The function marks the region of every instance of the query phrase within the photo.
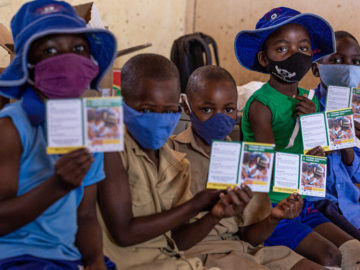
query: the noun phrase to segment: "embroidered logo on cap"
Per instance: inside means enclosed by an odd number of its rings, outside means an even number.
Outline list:
[[[270,11],[266,14],[264,19],[268,21],[272,21],[277,19],[281,14],[281,12],[282,12],[280,8],[276,8]]]
[[[37,13],[38,13],[42,15],[54,13],[59,12],[65,8],[61,5],[55,4],[50,4],[52,5],[48,5],[40,8],[35,11]]]
[[[275,13],[271,15],[271,20],[275,20],[278,16],[278,15],[279,14]]]

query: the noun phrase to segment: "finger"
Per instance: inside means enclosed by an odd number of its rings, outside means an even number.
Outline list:
[[[67,176],[73,174],[74,174],[77,172],[82,172],[87,173],[93,161],[93,158],[91,157],[84,157],[81,161],[77,160],[73,160],[71,163],[67,163],[60,167],[58,165],[55,169],[56,174],[60,175],[61,176]]]
[[[83,155],[91,155],[88,150],[87,148],[80,148],[82,149],[78,149],[60,157],[56,162],[56,164],[61,166],[66,163],[67,163],[71,160],[72,160],[76,159]]]
[[[252,198],[253,197],[253,193],[250,187],[247,185],[243,183],[241,185],[241,189],[247,194],[249,198]],[[239,189],[238,186],[237,188]]]
[[[306,101],[302,102],[299,102],[296,106],[295,108],[298,110],[302,108],[304,108],[310,110],[310,109],[312,110],[316,110],[316,107],[314,103],[310,101],[309,102],[305,102]]]
[[[227,195],[229,196],[230,202],[230,203],[235,205],[238,206],[239,206],[241,202],[240,201],[239,197],[236,195],[238,194],[233,191],[234,190],[228,189]]]
[[[239,199],[246,205],[248,204],[251,198],[252,197],[249,197],[247,193],[242,189],[240,189],[236,191],[236,193]]]
[[[224,209],[228,207],[231,207],[231,205],[230,205],[228,196],[222,193],[220,195],[219,203],[223,205]]]

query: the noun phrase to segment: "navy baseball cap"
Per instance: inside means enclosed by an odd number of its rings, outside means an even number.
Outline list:
[[[90,88],[100,90],[99,84],[103,77],[111,67],[116,56],[116,40],[114,36],[110,31],[103,29],[89,28],[84,20],[76,14],[76,12],[71,5],[63,1],[47,0],[35,0],[24,4],[11,20],[11,29],[14,42],[15,50],[16,55],[9,65],[0,76],[0,95],[10,98],[17,99],[21,97],[28,79],[28,52],[31,44],[35,40],[50,34],[82,34],[89,41],[90,53],[95,59],[99,66],[99,73],[91,83]]]
[[[238,62],[243,66],[248,69],[265,73],[269,73],[259,63],[257,57],[257,53],[263,50],[263,46],[265,41],[270,34],[285,24],[294,23],[302,25],[306,29],[310,36],[314,62],[327,55],[334,53],[336,49],[335,38],[333,29],[327,21],[321,17],[317,15],[309,13],[301,13],[292,9],[284,7],[280,7],[271,10],[262,17],[256,25],[255,30],[243,30],[238,33],[235,39],[235,52]]]

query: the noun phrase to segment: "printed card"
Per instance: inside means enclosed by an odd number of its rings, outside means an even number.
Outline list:
[[[301,158],[301,170],[300,193],[301,195],[321,197],[325,197],[326,193],[326,168],[327,162],[325,157],[305,156],[304,154]]]
[[[274,175],[274,182],[273,191],[277,192],[288,193],[292,193],[296,192],[299,193],[299,179],[300,169],[299,165],[300,161],[300,155],[280,152],[276,152],[275,156]]]
[[[48,144],[47,151],[48,154],[64,154],[79,148],[86,147],[92,152],[123,151],[123,122],[122,101],[121,97],[109,97],[106,98],[60,99],[46,101],[46,122],[47,140]]]
[[[337,150],[355,146],[355,133],[353,115],[351,107],[344,109],[305,115],[300,116],[301,129],[304,148],[304,153],[305,153],[317,146],[322,146],[325,151]]]
[[[350,87],[332,86],[328,86],[326,100],[326,107],[325,105],[326,111],[340,110],[339,109],[349,108],[351,104],[351,92],[352,92]]]
[[[212,145],[209,168],[207,188],[224,189],[228,187],[240,186],[244,181],[254,192],[268,192],[269,189],[272,171],[274,150],[275,146],[272,144],[263,144],[244,142],[213,141]]]
[[[318,146],[322,146],[326,152],[329,150],[328,144],[329,145],[327,137],[327,131],[325,117],[325,113],[315,113],[313,114],[309,114],[300,116],[300,120],[302,136],[303,141],[304,153]]]
[[[348,109],[326,112],[328,132],[328,138],[330,150],[334,150],[352,147],[356,146],[355,145],[355,132],[353,118],[352,109],[348,108]]]
[[[353,115],[354,121],[360,122],[360,89],[358,88],[353,88],[352,91],[352,102],[351,106],[353,111]]]
[[[274,149],[275,148],[273,144],[261,144],[257,143],[243,142],[243,150],[241,154],[241,159],[239,168],[240,182],[239,184],[244,183],[250,187],[254,192],[268,192],[269,190],[272,172]]]
[[[91,152],[98,152],[123,151],[123,124],[122,103],[121,98],[86,98],[84,101],[85,128],[86,132],[85,140],[85,144]]]
[[[211,149],[208,177],[207,188],[220,189],[224,189],[238,185],[238,169],[240,157],[242,146],[240,142],[217,141],[213,141]]]
[[[326,189],[326,164],[327,160],[326,157],[319,157],[286,153],[276,152],[275,156],[274,175],[274,181],[273,192],[292,193],[296,192],[301,195],[321,197],[325,197]]]

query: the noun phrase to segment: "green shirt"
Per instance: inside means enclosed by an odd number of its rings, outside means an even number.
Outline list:
[[[283,94],[279,92],[266,83],[249,98],[244,108],[242,122],[242,130],[244,138],[244,141],[255,141],[254,136],[248,117],[249,108],[253,101],[256,100],[262,103],[269,108],[272,114],[271,122],[277,151],[301,154],[303,153],[303,147],[301,131],[299,131],[297,136],[294,141],[294,144],[291,148],[285,149],[288,144],[296,123],[296,114],[295,110],[298,100]],[[288,197],[288,194],[275,192],[272,191],[273,183],[272,181],[270,189],[271,188],[269,195],[272,202],[278,202],[287,197]],[[320,105],[315,95],[312,100],[316,106],[316,110],[320,112]],[[300,97],[309,93],[309,91],[299,87],[298,89]]]

